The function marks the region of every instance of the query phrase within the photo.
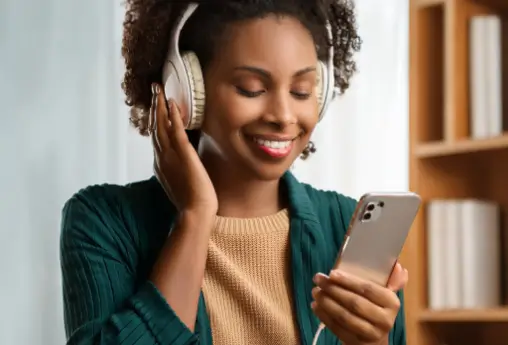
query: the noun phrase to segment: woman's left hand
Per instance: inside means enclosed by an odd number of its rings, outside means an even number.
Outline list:
[[[386,287],[337,271],[332,271],[329,277],[318,273],[313,280],[317,285],[312,292],[314,299],[312,309],[321,321],[346,345],[383,344],[388,340],[388,335],[393,326],[400,307],[400,301],[396,293],[406,285],[408,278],[408,271],[397,262]]]

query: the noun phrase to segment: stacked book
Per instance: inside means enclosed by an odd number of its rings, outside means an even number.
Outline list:
[[[502,55],[506,49],[503,45],[503,24],[500,16],[490,15],[483,16],[475,16],[470,19],[469,32],[469,53],[470,97],[470,133],[472,139],[482,139],[499,136],[508,129],[508,113],[503,106],[503,100],[506,96],[508,90],[502,90],[507,81],[507,73],[503,73],[503,59],[508,59]]]
[[[431,200],[428,204],[426,210],[427,247],[428,269],[428,309],[465,309],[488,308],[499,306],[501,301],[501,278],[500,265],[501,261],[500,238],[500,209],[496,203],[474,199],[456,200]]]

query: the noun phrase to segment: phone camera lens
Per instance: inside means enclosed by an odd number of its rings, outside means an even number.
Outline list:
[[[365,220],[369,220],[371,217],[371,213],[368,212],[364,214],[363,219]]]
[[[380,201],[379,204],[380,207],[384,207],[384,202],[382,201]]]
[[[367,206],[367,210],[369,211],[373,211],[375,207],[375,205],[374,204],[370,204]]]

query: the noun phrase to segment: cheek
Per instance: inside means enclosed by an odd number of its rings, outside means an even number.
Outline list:
[[[206,112],[202,131],[212,138],[222,149],[227,151],[227,147],[232,140],[237,136],[239,131],[245,124],[245,120],[246,116],[244,117],[246,107],[243,105],[233,101],[231,97],[218,97],[217,92],[214,96],[206,105]]]
[[[221,109],[223,119],[228,123],[228,128],[233,131],[237,131],[251,123],[257,121],[263,113],[264,105],[259,99],[251,99],[239,96],[235,92],[224,98]]]
[[[309,135],[313,132],[315,128],[318,123],[319,110],[316,102],[311,102],[313,103],[308,103],[304,105],[302,104],[299,110],[299,114],[301,114],[298,119],[300,125],[307,135]]]
[[[245,97],[241,97],[229,86],[223,85],[214,88],[213,92],[207,94],[206,112],[205,116],[204,131],[208,130],[215,132],[220,131],[222,135],[229,136],[234,132],[238,132],[241,128],[256,120],[263,111],[263,107],[262,102],[256,101]],[[206,133],[210,135],[213,133]]]

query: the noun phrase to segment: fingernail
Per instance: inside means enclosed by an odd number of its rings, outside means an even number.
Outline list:
[[[317,304],[316,301],[313,301],[310,306],[311,306],[311,309],[315,309]]]
[[[318,284],[328,277],[322,273],[320,273],[316,274],[313,278],[313,282],[316,284]]]
[[[153,94],[157,94],[157,96],[160,92],[160,88],[158,84],[156,83],[152,83],[152,92]]]

